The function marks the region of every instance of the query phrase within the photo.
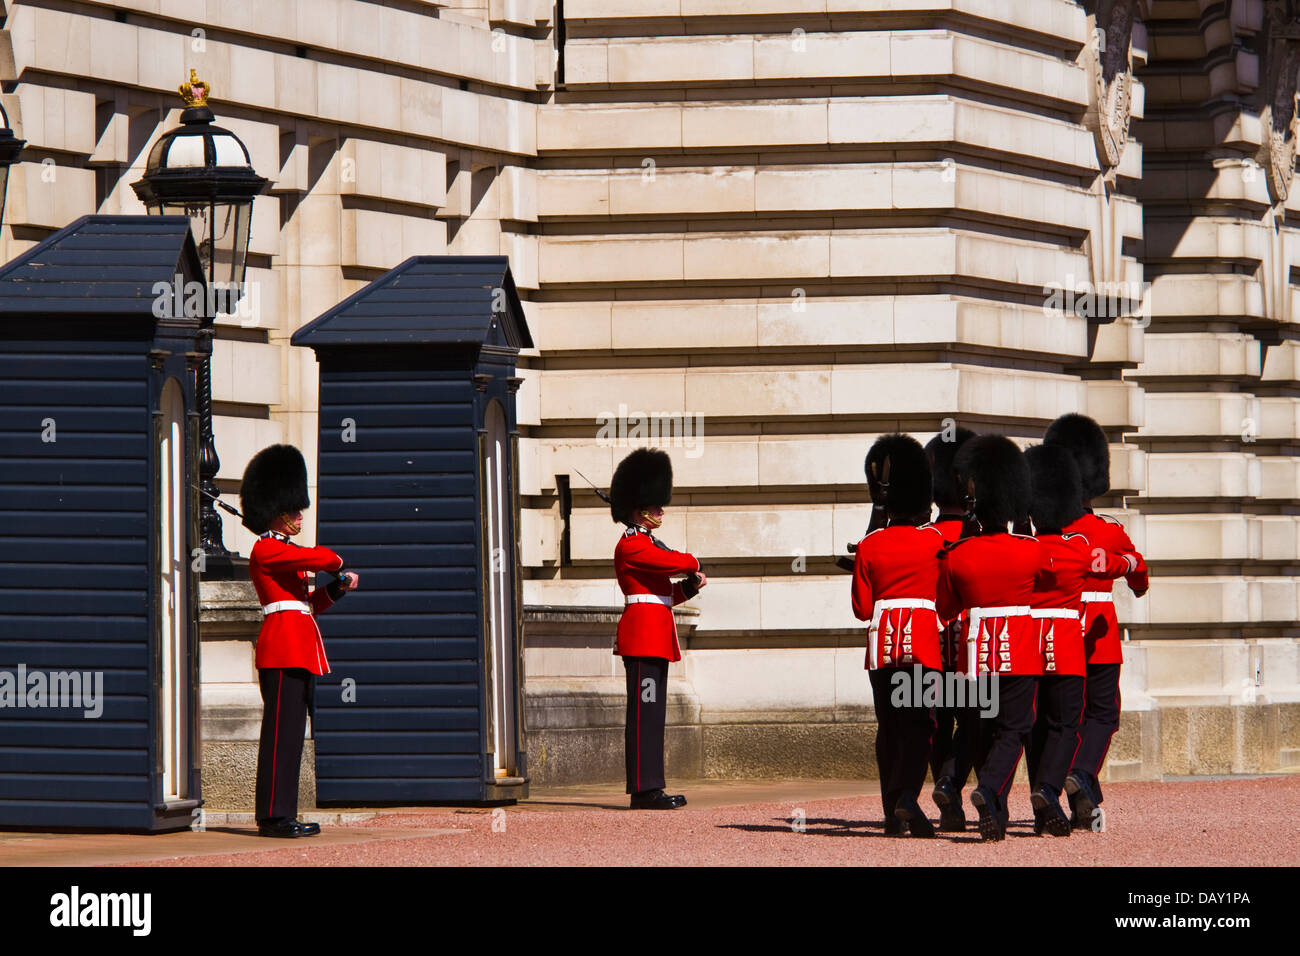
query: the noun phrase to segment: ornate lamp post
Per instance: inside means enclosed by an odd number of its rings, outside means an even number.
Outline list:
[[[205,309],[204,336],[207,351],[198,371],[197,394],[201,425],[200,486],[203,492],[200,517],[206,576],[212,579],[231,576],[233,556],[222,543],[222,521],[213,504],[218,492],[214,479],[220,466],[213,435],[210,366],[214,315],[231,311],[243,292],[253,199],[264,191],[269,181],[254,172],[247,149],[236,135],[213,124],[215,116],[206,104],[210,87],[191,70],[189,81],[178,88],[187,108],[181,114],[182,125],[162,135],[150,152],[144,176],[131,186],[152,215],[180,214],[188,216],[208,282],[211,307]]]
[[[2,221],[7,191],[7,182],[10,168],[17,159],[26,141],[17,138],[10,127],[7,114],[0,105],[0,221]]]

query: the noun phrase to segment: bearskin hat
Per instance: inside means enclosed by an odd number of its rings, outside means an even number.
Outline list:
[[[966,489],[969,483],[974,483],[975,515],[984,531],[1004,530],[1009,523],[1024,520],[1028,515],[1031,493],[1029,469],[1020,450],[1010,439],[1000,435],[981,435],[966,441],[953,460],[958,489]]]
[[[946,440],[943,431],[935,437],[924,447],[931,466],[934,500],[941,512],[945,511],[950,512],[964,510],[965,490],[958,488],[953,470],[953,462],[958,450],[969,440],[975,437],[974,431],[958,426],[951,440]]]
[[[1025,450],[1024,455],[1030,470],[1033,490],[1030,511],[1036,533],[1056,534],[1084,514],[1082,486],[1078,467],[1072,454],[1060,446],[1038,445]]]
[[[868,489],[873,502],[885,506],[887,512],[892,515],[929,519],[932,495],[930,466],[923,447],[910,435],[895,433],[882,436],[873,443],[865,459],[865,467]]]
[[[1077,413],[1071,413],[1058,417],[1048,428],[1042,444],[1063,447],[1073,455],[1080,474],[1084,499],[1091,499],[1105,494],[1109,489],[1109,446],[1105,434],[1095,420]]]
[[[249,462],[243,474],[240,492],[240,502],[244,526],[254,533],[260,534],[268,530],[281,514],[292,513],[310,507],[307,485],[307,468],[301,452],[294,445],[276,444],[262,449]]]
[[[633,451],[622,460],[614,472],[609,492],[612,518],[615,522],[628,523],[633,514],[639,510],[665,507],[671,501],[672,483],[672,466],[668,454],[661,450],[650,448],[641,448]]]

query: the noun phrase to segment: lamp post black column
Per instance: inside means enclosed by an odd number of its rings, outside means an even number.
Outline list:
[[[187,214],[207,274],[208,290],[200,348],[205,353],[197,371],[196,392],[201,432],[199,479],[202,496],[200,519],[205,578],[220,579],[234,576],[233,554],[222,543],[222,520],[214,504],[219,491],[214,481],[220,466],[213,434],[210,361],[216,314],[230,312],[243,294],[253,199],[264,191],[269,181],[254,172],[246,146],[232,132],[213,125],[215,117],[207,105],[209,86],[190,71],[190,79],[178,88],[187,108],[181,113],[182,126],[163,134],[150,152],[145,175],[132,186],[151,214]]]
[[[2,222],[7,194],[7,184],[10,168],[17,160],[26,141],[17,138],[10,127],[7,114],[0,105],[0,222]]]

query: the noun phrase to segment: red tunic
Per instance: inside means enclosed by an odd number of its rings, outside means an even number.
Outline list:
[[[922,526],[894,525],[871,532],[859,544],[856,551],[852,590],[853,611],[859,620],[871,621],[867,642],[867,669],[920,664],[938,669],[941,665],[938,619],[934,605],[939,569],[938,553],[945,540],[940,530],[928,524]]]
[[[941,657],[944,671],[962,673],[966,670],[964,631],[967,617],[963,614],[951,621],[941,621]],[[948,516],[940,515],[932,524],[943,536],[948,543],[960,540],[965,520],[960,516]]]
[[[1052,581],[1051,559],[1038,540],[1029,536],[1002,532],[965,539],[946,553],[941,561],[937,597],[938,613],[942,619],[951,620],[964,610],[972,613],[966,630],[968,655],[973,648],[977,659],[968,662],[967,674],[1040,675],[1041,667],[1037,630],[1029,612],[1035,586],[1048,584]]]
[[[313,615],[326,609],[334,603],[325,588],[319,588],[309,594],[309,572],[338,571],[343,567],[343,558],[325,547],[301,547],[272,532],[267,532],[254,544],[249,561],[250,576],[263,608],[281,602],[293,602],[309,605],[311,612],[291,608],[267,613],[257,638],[255,663],[257,668],[304,668],[317,676],[330,672],[320,632]]]
[[[1031,605],[1036,611],[1053,610],[1070,613],[1072,617],[1036,617],[1042,656],[1043,673],[1049,675],[1086,676],[1083,630],[1080,620],[1082,594],[1102,581],[1108,588],[1113,579],[1133,572],[1142,567],[1140,556],[1135,553],[1116,555],[1095,546],[1082,534],[1068,532],[1062,535],[1039,535],[1038,539],[1051,558],[1054,574],[1050,585],[1034,593]]]
[[[1110,595],[1113,589],[1113,580],[1096,581],[1094,592],[1101,599],[1085,601],[1083,623],[1087,664],[1122,664],[1122,645],[1117,617]],[[1093,545],[1113,554],[1132,554],[1142,560],[1122,526],[1115,519],[1089,512],[1066,527],[1063,531],[1083,533]],[[1145,564],[1141,562],[1139,570],[1125,576],[1130,587],[1136,593],[1144,593],[1149,586]]]
[[[614,558],[616,577],[627,602],[618,625],[615,653],[621,656],[663,658],[674,662],[682,659],[671,607],[686,600],[681,584],[670,581],[670,576],[690,574],[699,570],[699,561],[689,553],[673,551],[655,540],[649,532],[639,526],[628,528],[618,542]]]

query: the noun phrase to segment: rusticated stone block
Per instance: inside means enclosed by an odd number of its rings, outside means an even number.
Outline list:
[[[1161,709],[1160,733],[1161,749],[1160,771],[1162,775],[1186,776],[1191,773],[1191,756],[1189,752],[1189,708],[1171,707]]]
[[[203,748],[201,787],[205,811],[254,811],[255,787],[258,745],[256,741],[205,741]],[[314,741],[305,740],[300,773],[298,804],[300,810],[316,808],[314,760]]]
[[[1227,774],[1233,771],[1235,752],[1234,718],[1230,707],[1189,707],[1188,718],[1189,773],[1197,775]]]
[[[710,778],[811,778],[872,779],[877,777],[874,747],[876,725],[870,722],[851,723],[711,724],[703,728],[703,774]]]
[[[1230,708],[1234,727],[1233,741],[1234,745],[1232,771],[1236,773],[1256,772],[1273,769],[1276,761],[1276,746],[1270,748],[1270,717],[1274,708],[1247,704]]]

